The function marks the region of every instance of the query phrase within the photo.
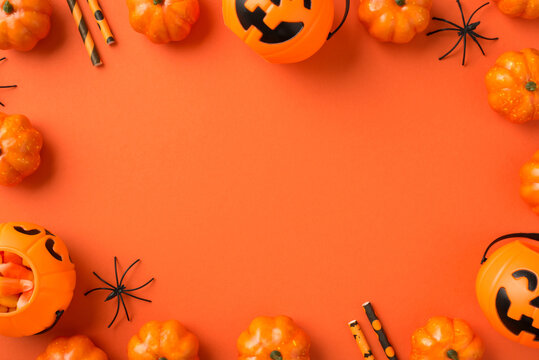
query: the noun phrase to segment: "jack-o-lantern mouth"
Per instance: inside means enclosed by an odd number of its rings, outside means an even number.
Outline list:
[[[288,22],[284,21],[280,23],[273,29],[268,26],[264,21],[267,14],[264,10],[257,6],[253,12],[247,9],[246,4],[249,0],[236,0],[236,12],[239,20],[242,26],[247,32],[253,26],[263,34],[259,41],[268,44],[276,44],[283,43],[292,39],[302,31],[304,27],[304,22],[300,21],[296,22]],[[304,0],[304,9],[311,10],[311,0]],[[281,0],[270,0],[276,6],[281,6]]]
[[[517,336],[524,332],[531,334],[535,336],[534,341],[539,341],[539,328],[534,327],[533,324],[534,319],[526,315],[522,314],[520,319],[518,320],[509,317],[508,313],[512,303],[505,287],[501,287],[498,291],[496,298],[496,308],[498,316],[505,327],[512,333]],[[519,270],[512,274],[515,279],[518,279],[524,277],[528,280],[528,291],[536,291],[538,284],[538,278],[534,273],[528,270]],[[539,297],[537,297],[530,301],[530,305],[539,309]]]

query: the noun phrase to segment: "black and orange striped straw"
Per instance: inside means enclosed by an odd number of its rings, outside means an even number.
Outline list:
[[[92,37],[88,30],[87,25],[84,19],[79,5],[77,0],[67,0],[69,7],[79,31],[89,56],[94,66],[98,66],[102,65],[102,62],[96,48]]]
[[[110,45],[114,43],[115,39],[112,33],[108,23],[105,17],[102,9],[98,1],[99,0],[87,0],[90,8],[99,28],[107,44]]]

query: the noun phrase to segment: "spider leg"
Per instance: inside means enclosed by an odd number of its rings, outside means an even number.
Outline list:
[[[140,259],[138,259],[132,263],[126,270],[122,276],[120,281],[119,284],[122,284],[124,279],[126,275],[133,266],[139,262],[140,262]]]
[[[114,258],[114,264],[115,276],[117,287],[120,287],[120,283],[118,281],[118,275],[117,266],[118,260],[116,256]]]
[[[467,45],[467,34],[464,34],[464,40],[463,51],[463,55],[462,66],[464,66],[465,65]]]
[[[473,31],[471,31],[470,34],[471,34],[482,39],[489,40],[496,40],[500,39],[498,37],[492,38],[486,37],[479,34]]]
[[[428,36],[435,34],[439,32],[446,31],[460,31],[460,29],[454,28],[444,28],[440,29],[437,30],[433,31],[432,31],[426,34]]]
[[[123,307],[128,321],[131,321],[131,319],[130,319],[128,311],[123,298],[120,294],[119,298],[121,302]]]
[[[5,86],[0,86],[0,88],[13,88],[18,86],[16,85],[9,85]]]
[[[481,45],[474,35],[472,34],[470,34],[470,38],[475,42],[480,49],[482,53],[485,56],[486,55]]]
[[[116,312],[112,320],[108,326],[108,328],[110,328],[116,319],[118,315],[120,307],[120,300],[118,299],[117,303],[117,307]]]
[[[112,288],[117,288],[111,284],[110,283],[106,281],[102,278],[95,272],[92,273],[100,280],[104,283]]]
[[[85,297],[86,296],[91,293],[95,291],[102,290],[106,290],[111,291],[115,290],[112,288],[96,288],[92,289],[84,293]]]
[[[136,288],[131,289],[127,289],[123,291],[125,292],[129,292],[138,290],[148,285],[153,281],[156,279],[153,278],[151,279],[144,284]]]
[[[463,24],[466,25],[466,21],[464,15],[464,14],[461,3],[460,4],[460,0],[456,0],[459,8],[462,19]]]
[[[2,57],[1,59],[0,57],[0,61],[4,61],[6,58],[7,57]]]
[[[143,298],[133,295],[129,293],[123,293],[126,295],[139,300],[151,303],[152,301],[148,299]]]
[[[455,45],[445,54],[439,58],[439,60],[443,60],[445,58],[454,51],[455,48],[459,45],[462,40],[462,38],[465,36],[460,36],[459,39]]]
[[[1,102],[0,101],[0,106],[4,107],[5,105]]]
[[[442,18],[434,17],[431,19],[438,21],[444,22],[454,26],[459,29],[462,30],[464,29],[460,26],[448,20]]]
[[[487,2],[485,3],[479,7],[473,12],[469,18],[468,22],[464,23],[467,25],[465,26],[468,26],[472,19],[475,14],[481,9],[489,4],[489,2]]]

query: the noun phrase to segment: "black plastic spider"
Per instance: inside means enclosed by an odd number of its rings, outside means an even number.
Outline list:
[[[16,85],[7,85],[3,86],[0,86],[0,88],[14,88],[18,86]],[[4,61],[5,59],[6,61],[6,57],[2,57],[4,58],[0,58],[0,62]],[[3,108],[5,105],[1,102],[0,103],[0,104]]]
[[[457,31],[459,38],[456,44],[445,54],[438,59],[442,60],[452,53],[462,40],[464,41],[464,47],[462,64],[464,67],[466,58],[467,36],[469,36],[477,45],[480,49],[483,55],[485,55],[485,53],[477,38],[488,40],[498,40],[498,37],[492,38],[485,37],[475,32],[476,28],[480,25],[480,21],[471,23],[473,16],[481,9],[489,4],[489,2],[482,5],[474,11],[467,21],[465,19],[464,14],[460,0],[456,0],[461,14],[463,25],[462,27],[452,22],[442,18],[433,17],[433,20],[444,22],[454,26],[452,27],[440,29],[427,33],[427,36],[429,36],[442,31]]]
[[[132,267],[140,261],[140,259],[138,259],[129,266],[123,274],[120,280],[118,278],[118,272],[117,267],[118,261],[117,257],[114,257],[114,264],[116,287],[103,279],[96,272],[92,272],[101,282],[105,283],[108,287],[95,288],[88,291],[84,294],[86,296],[95,291],[102,290],[106,290],[111,292],[104,301],[107,302],[117,297],[117,308],[114,317],[108,327],[109,328],[112,326],[118,315],[120,308],[120,303],[122,304],[128,321],[131,321],[123,296],[124,295],[146,302],[151,302],[151,300],[141,298],[132,294],[133,291],[139,290],[150,284],[155,279],[153,278],[142,285],[132,289],[127,289],[123,282],[126,275]]]

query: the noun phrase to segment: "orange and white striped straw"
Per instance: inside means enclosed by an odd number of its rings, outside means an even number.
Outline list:
[[[91,61],[94,66],[98,66],[103,65],[96,48],[95,44],[91,35],[88,30],[87,24],[84,19],[79,5],[77,0],[67,0],[69,7],[81,36]]]

